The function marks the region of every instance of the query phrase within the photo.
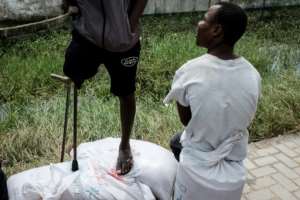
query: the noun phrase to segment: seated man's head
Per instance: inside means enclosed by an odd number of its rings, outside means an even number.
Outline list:
[[[204,17],[198,24],[197,39],[197,45],[203,47],[210,49],[215,48],[219,46],[224,44],[233,47],[235,44],[241,37],[244,33],[246,29],[247,23],[247,16],[243,9],[237,5],[231,3],[225,2],[221,2],[216,4],[209,8]]]

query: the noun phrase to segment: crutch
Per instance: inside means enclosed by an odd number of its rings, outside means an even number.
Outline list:
[[[60,162],[64,162],[65,143],[66,145],[67,135],[68,115],[69,111],[70,99],[71,87],[72,83],[71,79],[65,76],[63,76],[55,74],[51,74],[51,77],[64,83],[67,91],[66,103],[65,112],[64,124],[63,137],[61,153],[61,157]],[[78,170],[79,168],[77,158],[77,115],[78,99],[77,88],[75,84],[74,85],[73,90],[74,100],[73,105],[74,103],[73,118],[73,153],[72,170],[73,172]]]

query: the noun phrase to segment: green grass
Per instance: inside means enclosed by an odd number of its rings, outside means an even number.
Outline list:
[[[50,31],[46,34],[38,34],[24,40],[0,41],[0,158],[9,159],[9,164],[6,170],[10,174],[26,169],[58,161],[62,134],[65,100],[65,91],[63,86],[50,78],[49,73],[57,73],[62,74],[62,67],[64,60],[64,52],[70,39],[69,30],[64,29]],[[255,141],[283,134],[293,130],[299,129],[300,119],[300,74],[296,73],[295,66],[300,63],[300,8],[277,10],[267,14],[263,20],[259,19],[259,13],[251,12],[248,31],[237,46],[236,52],[248,59],[260,72],[263,78],[263,97],[260,102],[256,118],[250,128],[251,140]],[[167,107],[161,103],[169,89],[175,70],[188,60],[205,53],[204,49],[197,48],[195,44],[195,26],[202,13],[186,14],[158,16],[147,16],[143,18],[142,53],[138,74],[137,97],[137,110],[136,121],[132,137],[151,141],[166,147],[172,134],[182,129],[174,105]],[[79,142],[89,141],[111,136],[119,137],[119,121],[118,100],[109,93],[109,78],[105,70],[101,68],[100,72],[93,78],[85,83],[80,93],[79,124]]]

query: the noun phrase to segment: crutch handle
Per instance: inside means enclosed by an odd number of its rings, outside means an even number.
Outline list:
[[[69,77],[56,74],[52,73],[50,76],[54,79],[60,81],[64,83],[71,83],[71,79]]]

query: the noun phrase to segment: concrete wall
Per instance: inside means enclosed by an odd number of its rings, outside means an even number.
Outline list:
[[[265,0],[265,5],[267,7],[272,7],[289,6],[300,6],[300,0]],[[232,2],[239,4],[244,7],[247,8],[259,8],[263,7],[264,1],[264,0],[233,0]]]
[[[34,20],[38,20],[42,18],[56,16],[62,13],[61,7],[62,1],[63,0],[0,0],[0,21],[9,20],[23,21]]]
[[[32,20],[36,20],[47,17],[51,17],[56,16],[62,13],[61,8],[62,0],[0,0],[0,21],[7,20],[14,20],[21,21]],[[148,4],[144,14],[152,14],[175,13],[179,12],[202,11],[207,10],[209,2],[213,3],[218,1],[216,0],[157,0],[148,0]],[[300,5],[300,0],[266,0],[266,5],[270,6]],[[232,1],[240,4],[245,7],[261,7],[264,0],[232,0]]]
[[[206,11],[210,3],[212,4],[216,2],[218,2],[218,0],[210,0],[212,1],[206,0],[149,0],[145,13],[146,14],[154,14],[154,13],[158,14],[167,13],[181,12],[200,11]],[[278,6],[285,6],[300,5],[300,0],[265,0],[265,4],[267,7]],[[232,2],[237,3],[246,8],[259,8],[263,6],[264,0],[226,0]]]
[[[182,12],[199,11],[203,11],[207,9],[208,7],[209,1],[207,0],[148,0],[148,4],[146,10],[145,9],[145,14],[154,14],[154,13],[158,14],[167,13]]]

